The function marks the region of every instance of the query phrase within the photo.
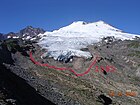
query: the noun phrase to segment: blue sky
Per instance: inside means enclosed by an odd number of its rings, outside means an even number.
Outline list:
[[[100,20],[102,20],[114,26],[127,32],[133,33],[140,34],[140,0],[0,0],[0,32],[3,33],[7,33],[12,31],[15,32],[19,31],[20,29],[24,28],[29,25],[36,27],[40,27],[44,29],[49,31],[61,28],[62,27],[70,24],[74,21],[78,21],[80,20],[88,22],[94,22]]]

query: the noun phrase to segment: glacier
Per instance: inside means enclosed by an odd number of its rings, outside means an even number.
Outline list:
[[[91,58],[92,56],[90,52],[86,51],[81,51],[82,48],[86,48],[87,46],[101,41],[103,37],[113,36],[117,39],[125,40],[128,39],[132,40],[135,36],[138,36],[139,38],[139,35],[132,34],[126,33],[121,30],[114,27],[108,24],[103,21],[99,21],[91,23],[87,23],[83,21],[76,21],[78,22],[73,22],[73,23],[65,27],[60,28],[59,30],[55,30],[52,32],[48,32],[48,31],[43,34],[39,34],[38,37],[40,37],[40,40],[38,41],[38,45],[42,47],[43,49],[47,49],[47,52],[42,55],[41,57],[43,58],[48,57],[52,57],[56,60],[62,59],[59,57],[61,56],[67,56],[69,52],[69,57],[72,56],[82,57],[87,58]]]

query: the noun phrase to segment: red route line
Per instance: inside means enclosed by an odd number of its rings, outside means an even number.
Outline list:
[[[62,68],[54,66],[47,64],[43,64],[35,60],[32,55],[32,53],[30,50],[30,60],[35,64],[41,66],[47,66],[48,68],[52,68],[56,70],[68,70],[75,74],[77,76],[84,76],[84,75],[89,73],[91,69],[96,63],[96,61],[98,57],[96,56],[94,61],[93,61],[85,72],[81,73],[76,73],[75,70],[71,69],[73,68],[68,68],[62,67]]]

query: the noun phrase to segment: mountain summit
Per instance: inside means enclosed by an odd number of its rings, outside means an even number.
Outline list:
[[[67,26],[60,29],[60,30],[69,31],[85,32],[96,31],[100,29],[101,32],[101,28],[102,29],[106,30],[104,29],[109,30],[120,31],[122,31],[118,29],[111,26],[103,21],[93,22],[94,23],[89,23],[82,21],[76,21],[78,22],[73,22],[73,23]]]

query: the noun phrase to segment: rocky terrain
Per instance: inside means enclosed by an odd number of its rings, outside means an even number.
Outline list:
[[[125,41],[118,40],[112,41],[112,37],[102,38],[102,41],[93,45],[90,45],[86,48],[80,50],[89,51],[93,55],[93,59],[88,59],[77,57],[73,57],[73,60],[68,62],[62,62],[55,60],[52,58],[41,58],[40,56],[47,51],[39,47],[39,45],[28,40],[23,40],[22,38],[12,39],[8,39],[0,42],[0,105],[49,105],[53,104],[62,105],[139,105],[140,101],[140,55],[140,38],[136,38],[133,40],[123,40]],[[78,77],[71,72],[67,70],[63,71],[59,71],[46,67],[37,65],[33,63],[30,59],[30,51],[32,51],[33,56],[35,60],[45,65],[45,63],[59,67],[63,67],[72,68],[78,73],[84,72],[95,59],[96,55],[99,55],[95,65],[91,69],[89,73],[83,76]],[[134,92],[135,94],[128,95],[127,92]],[[113,67],[113,69],[110,68],[107,72],[107,66]]]
[[[14,32],[10,32],[6,34],[4,34],[0,33],[0,40],[4,40],[8,38],[16,38],[29,39],[34,37],[38,35],[38,34],[42,34],[46,31],[41,28],[35,28],[31,26],[27,26],[27,27],[23,29],[16,33]]]

